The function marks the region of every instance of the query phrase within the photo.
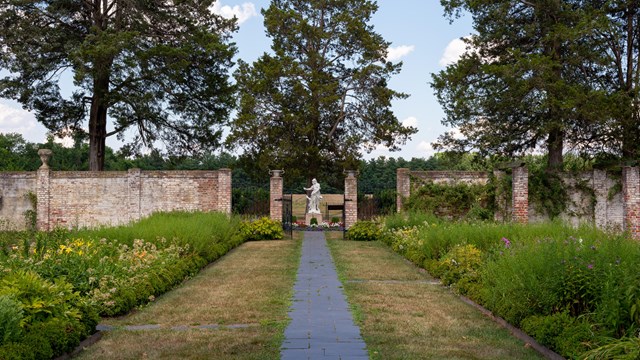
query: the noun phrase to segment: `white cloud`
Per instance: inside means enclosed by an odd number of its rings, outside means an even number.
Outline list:
[[[417,127],[418,123],[418,119],[415,117],[412,116],[407,118],[402,121],[402,126],[405,127]]]
[[[451,41],[447,46],[438,64],[443,67],[457,62],[464,53],[467,52],[467,45],[462,39],[458,38]]]
[[[19,133],[23,134],[35,129],[37,122],[33,114],[27,111],[4,104],[0,103],[0,132],[5,133]]]
[[[214,13],[220,15],[225,18],[231,18],[236,17],[239,25],[243,23],[252,17],[257,16],[258,14],[255,7],[254,3],[244,3],[241,5],[230,6],[228,5],[222,5],[220,1],[216,1],[210,9]]]
[[[402,46],[394,47],[390,47],[388,48],[388,52],[386,60],[389,61],[396,61],[406,56],[415,50],[415,46],[413,45],[400,45]]]
[[[418,144],[417,149],[424,158],[427,158],[435,154],[435,151],[430,143],[426,141],[423,141]]]

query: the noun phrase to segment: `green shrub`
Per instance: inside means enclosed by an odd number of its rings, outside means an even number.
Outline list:
[[[339,217],[332,217],[331,219],[331,223],[336,224],[341,222],[341,218]]]
[[[403,207],[409,210],[424,212],[451,219],[460,219],[466,217],[472,208],[488,208],[490,201],[489,197],[490,195],[489,186],[463,183],[449,184],[442,184],[431,182],[426,182],[419,187],[406,201]],[[483,211],[476,209],[472,215],[487,218],[488,211]]]
[[[259,240],[278,240],[283,238],[284,234],[281,223],[278,221],[274,221],[267,217],[264,217],[252,222],[244,222],[239,230],[244,241]]]
[[[430,269],[435,276],[439,277],[444,285],[449,285],[454,284],[464,277],[476,280],[478,278],[477,271],[482,264],[482,252],[473,245],[466,245],[458,245],[452,248],[441,260],[431,264]]]
[[[562,312],[549,315],[533,315],[524,319],[521,324],[521,329],[531,336],[535,338],[538,343],[551,348],[556,348],[556,340],[562,333],[564,329],[572,325],[575,319],[570,316],[567,311]]]
[[[554,349],[565,358],[577,358],[588,349],[587,344],[593,341],[594,335],[589,324],[585,321],[574,318],[569,315],[568,311],[547,315],[537,315],[531,316],[523,320],[521,324],[521,328],[536,339],[541,344]]]
[[[371,221],[358,221],[352,226],[348,230],[346,234],[346,239],[350,240],[359,241],[374,241],[379,239],[381,235],[381,231],[379,227],[375,222]]]
[[[15,295],[0,295],[0,344],[8,343],[17,339],[21,336],[22,332],[21,323],[23,319],[23,308],[21,303],[15,299]]]
[[[311,218],[310,221],[310,225],[318,225],[318,221],[317,218],[313,217],[315,218]]]

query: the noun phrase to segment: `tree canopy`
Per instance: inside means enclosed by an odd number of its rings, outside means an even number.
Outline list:
[[[403,127],[391,110],[391,100],[405,98],[406,95],[390,89],[388,83],[390,77],[400,71],[401,63],[392,63],[386,60],[388,44],[368,23],[378,7],[374,1],[350,0],[273,0],[268,8],[262,11],[267,34],[272,40],[272,54],[264,54],[252,64],[241,62],[235,75],[239,92],[239,113],[232,125],[228,144],[243,149],[246,157],[254,164],[254,170],[266,173],[266,169],[282,168],[288,171],[288,177],[322,177],[330,181],[343,177],[337,170],[343,167],[355,167],[363,151],[369,151],[381,144],[395,150],[418,130],[411,127]]]
[[[196,152],[219,147],[222,132],[220,126],[227,121],[233,105],[233,87],[227,79],[236,49],[228,40],[236,27],[234,20],[226,20],[209,11],[213,1],[116,0],[0,0],[0,68],[10,73],[0,81],[0,96],[17,100],[53,133],[64,131],[88,133],[90,151],[89,162],[91,170],[102,170],[104,166],[105,139],[113,134],[123,139],[126,130],[132,129],[131,149],[160,140],[170,152]],[[60,86],[66,74],[72,74],[75,88],[70,96],[64,97]],[[107,121],[113,121],[112,130],[108,132]]]
[[[468,11],[472,16],[476,33],[466,39],[468,50],[459,61],[433,77],[432,86],[446,113],[443,123],[458,129],[462,137],[452,132],[441,136],[437,144],[439,148],[462,150],[475,149],[485,154],[498,154],[508,156],[519,156],[540,146],[547,148],[549,168],[561,168],[565,146],[590,146],[589,141],[580,135],[593,132],[602,118],[606,95],[592,83],[596,80],[588,76],[593,66],[601,60],[601,54],[592,49],[594,36],[601,25],[597,10],[578,1],[554,0],[534,0],[530,1],[490,0],[441,0],[449,16],[454,17],[462,11]]]

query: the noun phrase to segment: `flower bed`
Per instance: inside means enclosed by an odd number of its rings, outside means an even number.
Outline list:
[[[575,229],[557,223],[536,225],[528,225],[481,223],[450,223],[413,215],[413,220],[396,216],[388,217],[380,238],[394,250],[441,279],[444,284],[482,304],[497,315],[518,326],[542,343],[567,358],[601,358],[634,357],[640,350],[636,332],[640,325],[640,251],[640,243],[621,235],[607,234],[590,227]]]
[[[98,315],[109,316],[124,314],[134,307],[148,302],[195,273],[206,264],[216,259],[245,240],[238,232],[239,220],[222,214],[178,213],[157,214],[131,226],[74,232],[59,230],[49,233],[20,233],[4,234],[0,240],[0,359],[52,358],[72,349],[84,338],[95,331]]]
[[[306,225],[304,221],[297,221],[292,224],[293,230],[302,231],[344,231],[344,225],[340,222],[323,222],[319,224],[314,224]]]

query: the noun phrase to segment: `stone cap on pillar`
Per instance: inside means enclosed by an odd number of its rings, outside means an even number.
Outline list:
[[[286,172],[283,170],[269,170],[269,174],[273,177],[276,178],[280,178]]]
[[[38,154],[42,162],[40,169],[49,169],[49,167],[48,162],[52,155],[52,150],[48,149],[38,149]]]
[[[343,174],[347,175],[348,178],[355,178],[359,175],[359,171],[357,170],[343,170]]]

